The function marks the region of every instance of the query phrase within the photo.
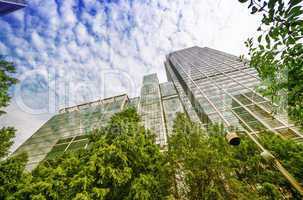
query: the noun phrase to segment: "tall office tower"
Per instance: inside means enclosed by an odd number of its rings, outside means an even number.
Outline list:
[[[4,15],[20,9],[26,7],[26,2],[23,0],[0,0],[0,15]]]
[[[193,47],[170,53],[167,57],[165,64],[168,79],[173,82],[177,89],[185,109],[189,116],[196,120],[196,116],[191,114],[195,112],[203,125],[207,126],[209,122],[216,122],[224,124],[227,132],[236,130],[248,132],[254,135],[262,133],[263,130],[268,130],[280,135],[285,138],[290,138],[299,142],[303,142],[303,136],[290,120],[289,122],[286,114],[273,114],[274,107],[269,100],[261,96],[256,90],[256,88],[260,81],[255,70],[244,64],[235,56],[208,48]]]

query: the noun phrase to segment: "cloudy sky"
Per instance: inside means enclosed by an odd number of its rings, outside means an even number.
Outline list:
[[[17,76],[21,83],[10,90],[13,97],[11,104],[7,109],[8,114],[0,118],[0,126],[14,125],[18,130],[12,151],[23,142],[60,108],[127,92],[131,97],[139,94],[142,76],[151,73],[157,73],[161,82],[167,81],[163,64],[166,54],[172,51],[195,45],[202,47],[206,46],[238,55],[246,52],[244,41],[255,34],[260,19],[256,16],[251,16],[247,7],[235,0],[92,0],[28,0],[29,6],[24,9],[0,18],[0,54],[5,56],[7,60],[14,61],[17,67]]]

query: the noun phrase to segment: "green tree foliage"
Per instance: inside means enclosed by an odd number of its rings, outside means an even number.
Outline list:
[[[5,199],[18,190],[18,185],[20,184],[20,180],[23,179],[23,173],[25,165],[27,158],[26,154],[22,154],[17,156],[6,159],[3,158],[9,154],[9,149],[13,143],[13,139],[15,135],[15,129],[11,127],[2,127],[0,130],[0,191],[0,199]],[[11,86],[18,81],[12,76],[15,72],[15,67],[13,63],[8,62],[4,60],[0,60],[0,109],[8,105],[10,98],[8,91]],[[4,111],[0,110],[0,115],[4,114]]]
[[[9,102],[11,97],[9,96],[8,91],[9,89],[12,85],[17,83],[17,80],[12,76],[15,72],[15,68],[14,64],[1,59],[1,56],[0,58],[0,116],[5,113],[2,109],[3,107],[7,106]],[[5,127],[0,129],[0,139],[1,137],[0,144],[0,159],[8,154],[8,150],[12,144],[12,138],[14,138],[15,134],[15,129],[11,127]]]
[[[19,190],[20,182],[21,181],[25,178],[26,174],[24,174],[25,165],[27,160],[27,155],[25,154],[20,154],[20,155],[10,158],[0,162],[0,199],[8,199],[11,195]]]
[[[15,135],[15,129],[12,127],[2,127],[0,130],[0,139],[1,137],[0,144],[0,158],[2,158],[8,155],[9,151],[9,149],[13,143],[13,139]]]
[[[258,29],[260,34],[254,42],[252,38],[247,40],[246,45],[249,49],[250,65],[256,69],[263,82],[263,84],[259,91],[268,96],[283,109],[287,107],[289,113],[291,117],[303,125],[303,40],[303,5],[301,0],[290,0],[286,1],[282,0],[270,0],[266,1],[252,0],[238,0],[242,3],[248,3],[252,14],[256,14],[261,13],[263,16],[260,27]]]
[[[69,153],[52,160],[46,160],[39,165],[32,173],[32,177],[24,180],[22,186],[19,186],[20,190],[14,194],[14,198],[19,199],[118,199],[136,199],[140,200],[149,199],[164,199],[168,194],[167,174],[165,165],[166,161],[158,146],[154,144],[154,139],[151,133],[144,128],[140,123],[139,117],[134,109],[130,108],[120,113],[114,115],[107,126],[102,129],[94,131],[91,135],[91,142],[88,149]]]
[[[282,195],[291,199],[300,199],[301,197],[275,168],[261,157],[259,151],[254,143],[242,134],[240,146],[231,146],[225,141],[222,127],[211,125],[207,131],[201,128],[199,124],[191,122],[185,114],[178,114],[174,124],[167,151],[161,152],[158,146],[154,144],[154,136],[141,125],[139,117],[134,109],[130,108],[113,116],[107,126],[101,129],[93,131],[90,135],[90,142],[88,148],[67,153],[60,157],[43,161],[32,173],[23,172],[26,155],[21,155],[8,159],[1,163],[0,178],[0,199],[115,199],[228,199],[281,199]],[[302,145],[294,143],[264,132],[260,139],[266,146],[298,180],[301,180],[303,157]]]
[[[303,145],[299,143],[296,143],[292,140],[285,140],[278,136],[270,133],[269,133],[262,135],[261,140],[264,145],[264,147],[271,151],[275,156],[279,160],[281,161],[285,168],[289,170],[296,179],[303,185],[303,181],[302,177],[303,171]]]
[[[11,97],[9,96],[8,91],[11,86],[17,83],[17,79],[16,79],[11,75],[15,73],[15,68],[14,64],[1,59],[1,56],[0,58],[0,108],[2,108],[8,105],[9,102]],[[5,112],[0,110],[0,114],[2,114]]]
[[[240,146],[229,146],[222,135],[222,130],[216,126],[211,128],[208,132],[209,136],[206,136],[206,131],[200,128],[199,125],[192,122],[183,114],[179,114],[174,124],[173,134],[169,139],[169,144],[167,154],[169,162],[169,171],[171,188],[171,192],[176,199],[276,199],[281,199],[283,194],[295,199],[300,199],[300,196],[292,188],[284,178],[271,164],[264,161],[254,143],[243,135]],[[302,167],[300,162],[302,162],[302,146],[298,145],[293,145],[291,149],[287,148],[290,155],[298,155],[294,158],[289,158],[284,151],[280,158],[286,163],[290,163],[286,167],[293,165],[291,169],[293,173],[298,179],[302,173]],[[271,146],[270,150],[280,154],[279,149],[290,143],[275,137],[265,136],[263,141],[268,142],[268,146]],[[294,162],[296,158],[301,159],[299,163]]]

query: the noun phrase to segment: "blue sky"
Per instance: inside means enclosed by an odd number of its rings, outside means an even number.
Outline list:
[[[13,98],[11,105],[7,108],[8,114],[0,119],[0,125],[14,125],[18,130],[13,150],[27,138],[60,108],[126,92],[131,96],[135,96],[139,94],[143,74],[157,73],[160,81],[167,81],[163,64],[166,54],[172,51],[195,45],[212,47],[232,54],[239,55],[246,52],[243,42],[256,32],[259,19],[257,16],[251,16],[246,6],[235,0],[128,0],[113,0],[28,0],[29,6],[24,9],[0,18],[0,53],[17,65],[19,84],[11,90]]]

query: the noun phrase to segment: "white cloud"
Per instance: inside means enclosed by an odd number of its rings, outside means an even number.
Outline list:
[[[45,46],[43,45],[45,44],[42,38],[41,38],[37,32],[33,32],[31,36],[31,43],[39,52],[40,54],[40,51],[44,51]]]

